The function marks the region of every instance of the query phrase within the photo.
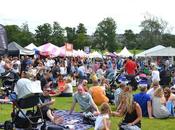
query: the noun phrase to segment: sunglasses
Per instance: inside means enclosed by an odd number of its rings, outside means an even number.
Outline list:
[[[168,92],[164,92],[164,94],[168,94]]]
[[[43,91],[49,92],[52,90],[45,90]]]

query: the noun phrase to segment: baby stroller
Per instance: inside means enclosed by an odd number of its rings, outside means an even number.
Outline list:
[[[19,80],[18,80],[13,91],[7,92],[9,93],[9,97],[13,103],[13,111],[11,114],[12,120],[10,121],[5,121],[4,126],[4,130],[13,130],[13,127],[26,130],[37,130],[37,126],[40,124],[43,126],[40,128],[44,130],[45,124],[45,120],[44,122],[42,114],[39,108],[37,106],[40,102],[40,95],[42,92],[40,84],[40,81],[32,81],[28,79],[24,78],[23,78]],[[38,113],[38,109],[40,112],[41,113]],[[16,93],[16,97],[15,95]]]
[[[136,75],[136,80],[138,84],[138,86],[146,86],[148,90],[150,86],[149,80],[146,74],[142,73],[140,73],[137,77]]]
[[[1,91],[2,89],[4,93],[4,96],[9,96],[9,94],[13,92],[14,88],[16,82],[18,81],[19,77],[17,74],[12,71],[8,71],[6,72],[2,74],[1,75],[0,77],[2,85]]]
[[[107,78],[109,82],[110,88],[106,89],[106,95],[108,98],[110,103],[113,104],[114,102],[114,93],[117,88],[117,82],[119,75],[120,77],[121,71],[115,71],[110,73],[107,75]]]

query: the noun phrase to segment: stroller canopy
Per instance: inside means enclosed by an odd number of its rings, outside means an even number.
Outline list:
[[[42,93],[41,86],[41,85],[40,81],[33,81],[26,78],[23,78],[19,79],[15,87],[15,91],[18,97],[18,99],[20,98],[24,98],[32,95],[38,93]]]

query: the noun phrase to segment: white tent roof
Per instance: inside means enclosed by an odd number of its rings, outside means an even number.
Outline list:
[[[136,55],[136,57],[143,57],[147,56],[147,54],[161,49],[165,48],[165,47],[161,45],[158,45],[154,47],[144,51],[145,52],[142,52]]]
[[[60,49],[60,48],[55,45],[54,45],[50,43],[47,43],[43,45],[38,47],[38,49],[40,52],[44,52],[49,53],[50,56],[55,57],[59,55]]]
[[[101,54],[99,52],[95,51],[96,52],[93,52],[89,54],[89,58],[101,58],[102,59],[103,58]]]
[[[153,52],[147,53],[147,56],[175,56],[175,48],[170,47],[166,47],[166,48],[161,49]]]
[[[31,50],[24,48],[15,42],[12,42],[8,44],[8,50],[11,51],[19,51],[20,55],[34,55],[34,51],[32,50]]]
[[[121,52],[117,54],[120,56],[126,57],[133,56],[133,54],[129,52],[127,48],[125,46],[121,51]]]
[[[23,48],[25,48],[30,50],[34,50],[37,49],[38,51],[38,47],[32,43],[30,44]]]

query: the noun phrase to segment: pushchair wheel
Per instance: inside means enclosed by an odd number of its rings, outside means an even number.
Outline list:
[[[41,126],[41,130],[46,130],[46,124],[45,123]]]
[[[4,130],[13,130],[13,123],[10,121],[5,121],[4,126]]]

